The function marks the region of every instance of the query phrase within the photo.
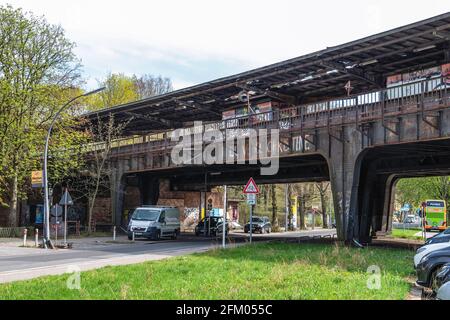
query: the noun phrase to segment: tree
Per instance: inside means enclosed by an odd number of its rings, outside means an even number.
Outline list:
[[[112,148],[115,146],[115,143],[122,133],[124,128],[128,125],[129,121],[119,123],[115,122],[113,115],[109,115],[108,119],[104,120],[99,117],[87,124],[87,129],[86,133],[89,137],[89,143],[85,145],[85,149],[83,153],[86,158],[85,161],[86,165],[77,177],[73,181],[72,188],[85,196],[87,203],[88,235],[92,230],[92,223],[93,211],[96,199],[100,192],[110,191],[110,183],[109,179],[113,170],[109,165],[109,160]]]
[[[92,111],[111,107],[119,105],[124,104],[137,100],[139,96],[137,92],[135,84],[132,77],[128,77],[122,73],[116,74],[109,73],[104,81],[99,81],[98,83],[99,87],[106,87],[101,93],[90,97],[87,101],[87,105],[88,109]]]
[[[66,38],[63,29],[59,26],[49,24],[43,17],[37,17],[20,9],[15,9],[10,6],[0,6],[0,178],[0,201],[9,207],[8,225],[13,226],[17,224],[17,201],[26,196],[24,188],[32,170],[41,168],[40,155],[42,151],[45,134],[51,120],[65,98],[73,93],[73,88],[78,87],[80,75],[80,64],[73,51],[75,45]],[[79,138],[63,140],[75,132],[72,125],[68,126],[67,121],[73,124],[69,117],[63,116],[62,120],[55,129],[55,138],[52,142],[51,150],[70,150],[74,146],[70,144]],[[52,163],[56,163],[55,157]]]
[[[130,77],[122,73],[109,73],[103,81],[98,81],[98,85],[106,88],[100,94],[90,97],[87,102],[87,106],[88,110],[93,111],[124,104],[141,99],[147,98],[153,96],[163,94],[172,91],[172,87],[171,80],[160,76],[156,77],[150,74],[146,74],[140,77],[134,75]]]
[[[136,88],[136,92],[139,99],[142,99],[171,92],[173,89],[172,84],[170,79],[166,77],[164,78],[160,76],[155,76],[148,74],[146,74],[138,78],[135,74],[132,78]]]
[[[314,184],[310,183],[300,183],[293,185],[293,192],[297,195],[299,203],[299,211],[300,229],[305,231],[306,227],[306,210],[310,202],[316,198],[316,195],[314,191]]]
[[[326,205],[327,191],[331,183],[327,182],[319,182],[321,183],[316,183],[316,187],[319,194],[321,205],[322,216],[322,220],[323,228],[328,228],[328,223]]]
[[[279,226],[277,214],[277,201],[276,186],[277,185],[273,184],[271,186],[271,193],[272,211],[272,227],[274,231],[277,231],[279,228]]]
[[[287,197],[288,223],[288,230],[292,231],[294,228],[292,221],[293,219],[292,200],[293,190],[293,185],[291,184],[286,184],[286,188],[285,192],[287,192]]]
[[[395,198],[401,206],[403,206],[408,203],[414,206],[418,207],[421,203],[427,199],[439,199],[444,200],[448,203],[450,199],[450,176],[437,176],[435,177],[409,178],[399,180],[395,188]]]

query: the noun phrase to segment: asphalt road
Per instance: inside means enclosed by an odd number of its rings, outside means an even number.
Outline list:
[[[123,265],[137,263],[152,260],[156,260],[198,252],[206,251],[221,245],[221,239],[199,238],[192,235],[185,235],[176,240],[164,240],[158,241],[138,240],[134,242],[129,241],[124,237],[119,238],[117,242],[112,243],[108,238],[93,239],[89,238],[74,240],[74,249],[47,250],[35,248],[22,248],[20,238],[11,243],[0,243],[0,283],[29,279],[46,275],[61,274],[75,270],[83,271],[113,265]],[[299,238],[307,236],[312,237],[332,235],[336,233],[335,230],[327,230],[318,229],[314,230],[284,233],[254,234],[253,241],[261,241]],[[248,234],[238,232],[229,235],[233,238],[233,246],[248,242]]]
[[[121,244],[113,244],[103,243],[87,245],[80,249],[62,250],[48,250],[29,248],[18,248],[4,247],[0,248],[0,283],[29,279],[45,275],[58,274],[62,274],[74,270],[79,270],[81,271],[98,268],[110,265],[122,265],[142,262],[150,260],[155,260],[209,250],[216,245],[210,241],[162,241],[158,242],[144,241],[136,241],[135,243]]]

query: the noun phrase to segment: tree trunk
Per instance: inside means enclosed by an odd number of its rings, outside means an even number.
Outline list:
[[[88,223],[87,234],[90,235],[92,231],[92,216],[95,199],[95,198],[93,199],[89,199],[88,202]]]
[[[271,186],[272,206],[272,226],[274,230],[277,230],[279,226],[278,225],[277,211],[276,196],[276,185],[272,184]]]
[[[321,207],[322,211],[323,228],[326,229],[328,228],[327,212],[326,207],[326,203],[324,194],[320,194]]]
[[[298,207],[299,209],[300,227],[301,230],[305,230],[306,229],[305,226],[305,202],[303,197],[299,197],[300,203]]]
[[[289,183],[287,188],[288,206],[288,224],[289,228],[287,228],[291,231],[293,231],[292,214],[293,210],[292,209],[292,188],[290,184]]]
[[[262,186],[263,190],[263,195],[264,207],[267,212],[268,206],[268,190],[267,186]]]
[[[17,214],[18,194],[18,177],[14,176],[12,183],[11,189],[11,194],[10,207],[8,221],[8,226],[13,227],[17,227]]]

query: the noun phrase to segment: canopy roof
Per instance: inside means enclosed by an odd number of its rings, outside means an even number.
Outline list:
[[[244,91],[252,93],[252,99],[272,99],[294,104],[345,95],[344,85],[350,80],[353,94],[385,87],[386,76],[436,66],[450,61],[450,12],[441,15],[357,40],[249,71],[207,82],[150,98],[89,113],[84,115],[94,121],[99,117],[106,117],[113,113],[118,122],[132,118],[124,134],[141,134],[182,127],[183,123],[198,120],[206,121],[221,120],[221,112],[241,103],[238,97],[240,92]]]

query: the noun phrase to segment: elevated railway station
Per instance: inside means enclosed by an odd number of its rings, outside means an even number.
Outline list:
[[[271,65],[142,100],[93,112],[86,115],[93,122],[113,116],[118,122],[129,122],[111,154],[110,165],[113,170],[110,179],[113,222],[118,225],[122,224],[126,189],[129,185],[139,190],[139,204],[158,204],[162,184],[171,192],[198,193],[203,208],[206,194],[214,186],[244,184],[251,175],[259,183],[280,183],[330,180],[332,188],[338,234],[342,240],[356,240],[363,243],[369,242],[376,232],[390,230],[393,193],[396,181],[403,177],[450,174],[450,12],[432,18]],[[264,165],[253,161],[247,144],[243,146],[246,163],[174,163],[171,150],[178,144],[172,137],[173,130],[183,129],[193,136],[215,129],[226,136],[230,133],[254,129],[277,129],[279,133],[279,168],[274,175],[262,175],[260,170]],[[204,142],[202,148],[212,143]]]

